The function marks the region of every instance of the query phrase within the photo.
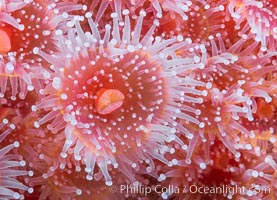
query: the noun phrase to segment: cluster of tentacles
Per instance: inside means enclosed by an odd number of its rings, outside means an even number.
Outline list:
[[[277,196],[277,4],[275,0],[96,0],[0,0],[0,199],[38,199],[45,200],[98,199],[102,200],[143,199],[219,200],[224,199],[275,200]]]

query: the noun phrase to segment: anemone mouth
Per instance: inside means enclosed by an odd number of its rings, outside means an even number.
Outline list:
[[[6,31],[5,31],[1,29],[0,30],[0,51],[1,55],[3,53],[8,53],[6,52],[10,51],[11,47],[11,43],[10,38]]]
[[[114,111],[121,107],[123,103],[125,97],[123,93],[120,92],[120,90],[112,89],[107,89],[103,88],[99,90],[96,95],[97,96],[95,102],[95,107],[98,113],[103,115],[108,114],[109,114]]]
[[[6,44],[5,43],[6,50],[2,49],[4,46],[0,49],[0,53],[1,52],[5,55],[10,54],[16,57],[20,60],[23,60],[25,56],[26,57],[32,54],[32,49],[33,48],[29,47],[31,42],[30,42],[28,38],[32,37],[31,33],[26,33],[26,30],[24,33],[24,29],[25,29],[23,24],[19,25],[21,29],[16,28],[9,24],[0,22],[1,27],[0,29],[0,33],[2,37],[4,36]],[[28,50],[30,51],[25,51]]]

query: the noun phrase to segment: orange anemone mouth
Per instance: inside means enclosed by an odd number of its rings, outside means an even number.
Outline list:
[[[7,32],[2,29],[0,29],[0,53],[3,54],[9,52],[11,48],[11,41],[9,36]]]
[[[112,113],[115,109],[116,110],[122,106],[124,98],[125,98],[123,93],[119,90],[113,89],[108,89],[102,88],[96,93],[97,98],[95,102],[95,106],[98,113],[103,115]]]

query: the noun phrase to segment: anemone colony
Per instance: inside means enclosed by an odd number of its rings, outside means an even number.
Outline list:
[[[277,198],[277,4],[274,0],[89,0],[0,0],[0,191],[0,199],[65,199],[99,199],[103,200],[118,199],[260,199],[273,200]],[[230,188],[239,187],[247,190],[212,192],[213,187]],[[197,188],[208,188],[209,192],[196,191]],[[133,190],[122,190],[122,186],[127,186]],[[146,194],[144,188],[151,188],[151,192]]]

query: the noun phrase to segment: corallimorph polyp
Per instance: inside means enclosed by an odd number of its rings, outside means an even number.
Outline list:
[[[25,177],[32,176],[33,172],[24,170],[22,168],[26,165],[26,161],[22,159],[22,156],[17,154],[15,150],[21,145],[18,141],[10,142],[7,139],[12,133],[16,128],[16,125],[13,123],[12,116],[16,116],[14,110],[10,108],[4,108],[0,107],[0,199],[23,199],[24,197],[21,191],[27,191],[32,194],[33,188],[28,187],[18,180],[18,177]]]
[[[123,28],[118,25],[118,17],[116,13],[111,14],[113,25],[105,25],[106,33],[102,38],[96,25],[92,20],[90,13],[85,14],[93,34],[81,30],[79,21],[72,21],[76,27],[70,30],[67,37],[63,37],[60,30],[55,31],[60,38],[59,48],[62,52],[58,55],[50,55],[35,48],[34,51],[53,64],[52,82],[40,93],[46,96],[37,105],[38,109],[50,110],[48,114],[34,123],[35,128],[53,119],[53,122],[48,126],[54,133],[59,120],[67,122],[64,128],[65,142],[60,156],[67,157],[72,148],[75,160],[84,162],[88,173],[87,179],[93,179],[94,167],[96,163],[104,176],[107,185],[111,185],[112,181],[108,171],[108,166],[112,164],[114,168],[118,168],[132,179],[131,170],[140,170],[144,162],[149,166],[145,169],[150,173],[155,167],[152,157],[167,163],[162,154],[167,151],[166,143],[175,140],[183,144],[175,135],[176,131],[176,119],[180,118],[195,123],[199,123],[193,117],[182,112],[178,107],[182,105],[175,103],[182,98],[178,90],[190,88],[190,84],[203,85],[203,83],[177,76],[180,70],[184,70],[189,63],[193,64],[194,60],[179,58],[174,52],[191,41],[183,41],[183,37],[177,37],[167,40],[157,37],[153,40],[152,35],[155,29],[155,24],[143,38],[140,34],[145,11],[141,11],[136,25],[132,31],[128,14],[129,10],[124,10],[125,22]],[[190,98],[196,103],[202,103],[202,98]],[[112,38],[109,37],[112,28]]]
[[[259,1],[245,0],[235,0],[230,2],[228,9],[231,15],[236,22],[236,29],[240,29],[241,34],[246,33],[249,31],[256,35],[255,40],[261,43],[261,50],[266,52],[267,48],[268,38],[273,37],[276,41],[277,37],[277,28],[276,5],[276,1],[272,0],[273,1],[267,1],[263,0]]]
[[[25,166],[26,163],[23,159],[22,161],[18,160],[18,155],[14,154],[9,154],[9,152],[18,147],[19,143],[18,142],[14,142],[14,143],[0,149],[0,180],[1,178],[0,187],[0,198],[3,199],[17,199],[22,198],[22,195],[16,191],[21,190],[28,190],[29,188],[28,187],[24,185],[16,179],[19,176],[25,176],[29,173],[23,170],[19,170],[16,168]],[[33,191],[30,187],[30,193]]]
[[[67,11],[80,9],[83,7],[81,6],[72,5],[72,8],[68,8],[61,4],[50,4],[53,2],[51,1],[27,0],[23,1],[5,1],[0,3],[0,82],[0,97],[3,97],[7,87],[10,83],[12,90],[12,99],[15,100],[17,94],[22,99],[25,97],[27,92],[35,89],[40,90],[40,83],[38,79],[47,79],[49,74],[47,71],[48,65],[42,63],[42,59],[33,53],[33,49],[36,47],[52,53],[56,51],[55,38],[53,37],[56,26],[60,25],[64,17],[68,17]]]
[[[195,153],[191,164],[187,165],[185,159],[183,161],[182,150],[177,148],[174,157],[176,165],[170,166],[165,166],[162,168],[158,179],[163,186],[171,185],[183,191],[178,193],[165,191],[162,195],[162,199],[169,199],[170,195],[175,197],[176,200],[185,200],[198,199],[196,200],[209,199],[215,200],[218,199],[236,199],[234,200],[249,199],[257,200],[260,199],[265,199],[272,200],[277,198],[273,184],[276,184],[276,163],[272,155],[268,155],[261,153],[258,149],[254,154],[250,151],[246,150],[241,151],[242,155],[240,158],[235,158],[231,152],[220,142],[217,139],[211,149],[210,158],[206,159],[203,157],[201,151]]]

